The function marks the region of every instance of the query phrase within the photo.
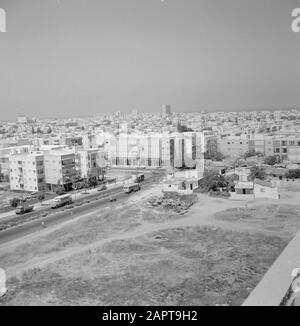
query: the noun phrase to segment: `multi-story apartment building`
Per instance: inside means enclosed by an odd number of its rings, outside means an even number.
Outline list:
[[[96,180],[104,175],[106,168],[106,161],[103,147],[102,149],[82,149],[77,151],[75,156],[76,162],[76,168],[79,174],[82,178],[86,178],[90,180],[92,179]]]
[[[292,163],[300,163],[300,136],[284,136],[279,135],[273,137],[273,145],[274,155],[278,155],[284,162],[284,160],[288,161]]]
[[[252,135],[248,138],[240,137],[227,137],[218,141],[219,150],[226,156],[235,157],[240,157],[244,155],[247,151],[254,151],[261,154],[265,156],[269,156],[276,155],[280,157],[282,161],[287,161],[293,163],[300,163],[300,135],[296,133],[291,134],[283,134],[267,135],[263,134],[259,135]]]
[[[10,171],[10,166],[9,159],[10,155],[17,154],[22,154],[29,153],[30,150],[30,146],[26,145],[27,146],[21,146],[4,148],[0,148],[0,173],[1,173],[3,177],[9,177]]]
[[[109,140],[108,153],[109,161],[112,166],[129,166],[162,167],[177,167],[175,168],[188,167],[192,168],[196,166],[196,160],[201,159],[204,151],[204,138],[202,133],[190,132],[185,133],[140,135],[138,134],[121,134]]]
[[[244,136],[231,136],[227,137],[218,139],[218,147],[221,153],[225,156],[227,156],[235,158],[243,156],[249,149],[249,141],[248,137]]]
[[[10,171],[10,186],[11,190],[20,190],[32,192],[33,191],[45,191],[45,178],[44,157],[43,152],[39,151],[32,151],[24,154],[16,154],[10,155],[9,159]]]
[[[167,135],[162,137],[162,166],[167,167],[174,167],[175,153],[175,137],[169,136]]]
[[[75,180],[76,175],[75,154],[74,150],[62,149],[55,150],[45,150],[44,153],[45,177],[46,186],[48,191],[55,191],[59,188],[65,188],[65,190],[70,190]]]
[[[253,135],[249,140],[249,151],[254,151],[258,153],[261,153],[266,156],[270,156],[274,155],[273,137],[272,136],[262,135]]]

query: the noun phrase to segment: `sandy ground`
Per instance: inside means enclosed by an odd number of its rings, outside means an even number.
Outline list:
[[[148,202],[149,198],[160,195],[160,186],[155,186],[149,189],[130,196],[125,204],[105,207],[75,219],[1,246],[0,251],[0,266],[6,269],[11,289],[3,304],[55,304],[127,304],[195,304],[199,305],[214,304],[241,304],[285,246],[300,227],[300,192],[284,192],[279,201],[263,200],[247,203],[246,209],[246,202],[212,198],[204,194],[198,194],[198,202],[184,216],[158,208],[151,207]]]

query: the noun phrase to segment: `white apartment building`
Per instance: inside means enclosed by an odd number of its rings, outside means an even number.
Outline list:
[[[97,180],[101,176],[104,174],[107,164],[105,157],[104,148],[100,149],[96,148],[92,149],[83,149],[77,150],[75,158],[76,158],[76,168],[79,174],[82,178],[93,179]]]
[[[16,154],[10,155],[9,159],[10,171],[10,186],[11,190],[19,190],[32,192],[35,191],[45,191],[45,180],[44,157],[42,151],[30,151],[32,152],[21,154]]]
[[[0,172],[3,176],[8,177],[10,173],[10,168],[9,157],[14,154],[22,154],[29,153],[30,149],[30,146],[28,145],[24,146],[20,146],[4,148],[0,148]]]
[[[167,167],[174,167],[174,162],[175,142],[175,137],[172,137],[168,135],[163,135],[162,138],[162,151],[161,149],[162,157],[162,166]]]
[[[225,156],[227,156],[235,158],[242,157],[249,149],[249,139],[248,137],[243,135],[244,136],[231,136],[219,139],[218,140],[218,146],[221,153]]]
[[[74,150],[62,149],[55,150],[45,150],[44,153],[45,178],[46,186],[48,191],[55,191],[59,188],[65,188],[65,190],[70,190],[74,181],[76,176],[75,155]]]
[[[188,132],[189,133],[159,134],[151,134],[147,135],[133,134],[121,134],[118,136],[111,138],[108,143],[108,155],[109,161],[112,166],[133,166],[156,167],[174,167],[178,168],[185,167],[195,167],[197,159],[199,160],[203,158],[204,148],[204,137],[202,133]]]

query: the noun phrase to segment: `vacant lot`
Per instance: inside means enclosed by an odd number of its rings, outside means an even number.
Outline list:
[[[286,245],[300,226],[299,207],[294,197],[276,202],[271,201],[252,203],[246,206],[244,202],[237,202],[224,199],[215,199],[202,194],[198,194],[198,202],[184,215],[177,214],[169,210],[165,211],[162,207],[150,207],[148,201],[150,197],[159,195],[158,187],[151,190],[138,193],[112,207],[102,208],[97,212],[20,240],[4,245],[0,250],[0,266],[7,270],[9,278],[9,293],[1,303],[7,305],[196,305],[238,305],[242,303]]]
[[[155,232],[136,239],[113,241],[94,250],[90,250],[49,265],[45,268],[37,268],[23,273],[22,277],[9,280],[14,291],[5,300],[4,304],[46,304],[75,305],[86,304],[109,305],[203,305],[226,304],[237,305],[241,304],[287,243],[278,237],[267,237],[262,234],[251,234],[225,231],[221,229],[203,228],[170,229],[163,232]]]

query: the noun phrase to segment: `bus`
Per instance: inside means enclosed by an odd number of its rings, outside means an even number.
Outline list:
[[[125,185],[124,184],[123,189],[125,193],[130,193],[134,191],[137,191],[141,189],[140,185],[138,183],[134,183],[132,184]]]
[[[52,202],[51,207],[52,208],[56,208],[64,206],[73,203],[72,198],[70,194],[65,194],[67,195],[63,195],[55,197]]]

